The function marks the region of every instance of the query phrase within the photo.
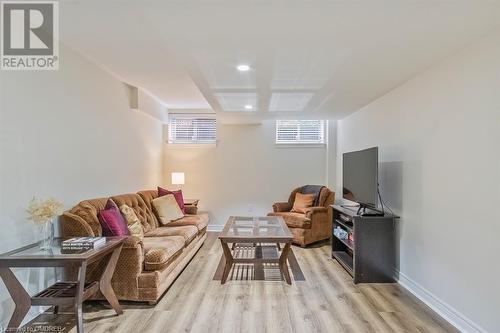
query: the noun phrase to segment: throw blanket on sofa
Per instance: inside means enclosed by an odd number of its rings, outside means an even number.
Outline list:
[[[313,201],[313,206],[315,207],[319,205],[319,195],[321,191],[324,186],[320,185],[306,185],[302,187],[301,187],[299,191],[300,193],[305,194],[314,194],[315,196],[314,203]]]

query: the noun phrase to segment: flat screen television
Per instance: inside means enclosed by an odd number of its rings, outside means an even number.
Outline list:
[[[377,209],[378,205],[378,146],[372,148],[350,152],[343,154],[343,198],[358,203],[361,207],[365,208]]]

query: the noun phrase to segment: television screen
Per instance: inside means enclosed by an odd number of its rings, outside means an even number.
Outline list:
[[[352,201],[356,202],[364,206],[372,208],[377,208],[378,194],[377,190],[378,186],[378,147],[363,150],[345,153],[343,155],[343,198]]]

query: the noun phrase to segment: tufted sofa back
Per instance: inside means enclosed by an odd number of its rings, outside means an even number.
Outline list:
[[[71,209],[63,213],[62,222],[62,237],[88,236],[95,237],[102,236],[102,229],[97,215],[99,211],[103,210],[107,202],[108,198],[100,198],[96,199],[84,200]],[[118,207],[125,204],[132,208],[138,217],[143,227],[144,232],[147,232],[158,227],[159,223],[151,208],[151,200],[145,202],[139,194],[124,194],[111,197]]]
[[[150,210],[150,211],[154,212],[153,206],[152,205],[152,201],[158,197],[158,191],[156,190],[143,190],[145,191],[140,191],[137,193],[143,200],[147,206]]]
[[[140,195],[136,194],[124,194],[111,197],[111,198],[117,205],[119,207],[125,204],[130,207],[134,210],[142,225],[143,229],[145,233],[153,229],[157,228],[159,224],[157,219],[153,212],[143,200]]]

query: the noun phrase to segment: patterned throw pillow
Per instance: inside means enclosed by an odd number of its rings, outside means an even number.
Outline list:
[[[313,194],[302,194],[297,192],[295,198],[295,199],[292,210],[290,211],[295,212],[302,213],[306,213],[307,208],[308,208],[312,207],[313,201],[314,203],[315,195]]]
[[[120,210],[125,219],[127,223],[127,225],[130,235],[138,237],[141,241],[144,237],[144,232],[141,224],[135,212],[132,208],[127,205],[123,204],[125,205],[120,206]]]
[[[165,225],[172,221],[182,218],[184,215],[181,210],[173,194],[168,194],[157,198],[152,201],[152,203],[157,217],[162,224]]]

